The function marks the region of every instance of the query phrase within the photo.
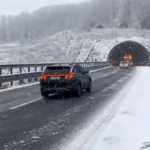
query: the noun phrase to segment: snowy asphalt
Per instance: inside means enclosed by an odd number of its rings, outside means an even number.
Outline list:
[[[83,126],[84,128],[85,123],[96,110],[101,108],[108,103],[107,102],[111,100],[111,96],[122,88],[126,82],[134,73],[134,69],[125,70],[121,70],[117,68],[111,68],[98,72],[92,73],[91,75],[93,79],[93,90],[91,94],[83,93],[82,97],[78,98],[70,97],[63,97],[56,96],[46,100],[41,98],[39,90],[39,85],[33,85],[31,86],[4,92],[0,93],[0,150],[57,150],[66,141],[71,138],[72,134],[78,132]],[[119,81],[122,79],[122,82]]]

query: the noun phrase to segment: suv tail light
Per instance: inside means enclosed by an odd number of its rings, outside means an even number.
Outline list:
[[[55,75],[57,74],[45,75],[43,73],[43,76],[42,74],[40,78],[43,79],[47,79],[49,77],[64,77],[66,79],[73,79],[75,75],[76,74],[61,74]]]
[[[47,76],[43,74],[43,76],[42,74],[40,78],[43,79],[47,79]]]
[[[65,74],[65,79],[73,79],[75,75],[76,74],[67,74],[66,76]]]

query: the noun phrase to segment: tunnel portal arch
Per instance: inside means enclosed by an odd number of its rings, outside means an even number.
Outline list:
[[[124,60],[124,56],[127,55],[132,55],[132,61],[133,61],[135,65],[146,65],[149,61],[149,53],[150,53],[147,47],[140,43],[134,41],[128,40],[130,41],[124,41],[119,43],[112,48],[109,52],[107,57],[107,61],[111,62],[113,64],[117,65],[122,61]]]

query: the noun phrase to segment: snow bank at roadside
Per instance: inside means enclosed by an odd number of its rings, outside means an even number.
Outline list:
[[[150,122],[148,118],[150,118],[150,97],[149,90],[150,80],[149,75],[150,77],[150,72],[149,68],[138,68],[135,78],[137,79],[132,82],[132,86],[128,88],[131,90],[127,93],[123,99],[124,103],[119,107],[119,109],[115,115],[111,120],[108,125],[104,131],[104,132],[97,136],[97,138],[94,143],[94,145],[90,143],[88,143],[85,147],[85,149],[92,150],[100,150],[98,149],[105,150],[109,149],[114,150],[147,150],[150,146],[147,145],[150,144],[150,132],[149,130]]]
[[[149,119],[150,117],[150,98],[149,90],[150,80],[149,75],[150,77],[150,71],[148,67],[143,68],[139,67],[137,69],[133,79],[119,92],[103,110],[98,110],[94,116],[89,121],[89,125],[77,134],[73,141],[70,142],[67,147],[63,147],[63,149],[68,150],[124,150],[149,150],[150,146],[150,133],[149,129],[150,123]]]

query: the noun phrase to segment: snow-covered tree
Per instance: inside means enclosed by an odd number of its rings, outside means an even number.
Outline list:
[[[98,25],[102,25],[106,27],[135,28],[150,29],[150,0],[96,0],[92,0],[87,2],[79,4],[74,4],[50,6],[44,7],[31,13],[24,12],[19,15],[13,16],[0,16],[0,42],[5,42],[19,40],[28,40],[45,36],[64,30],[72,29],[77,28],[86,29],[97,27]]]

